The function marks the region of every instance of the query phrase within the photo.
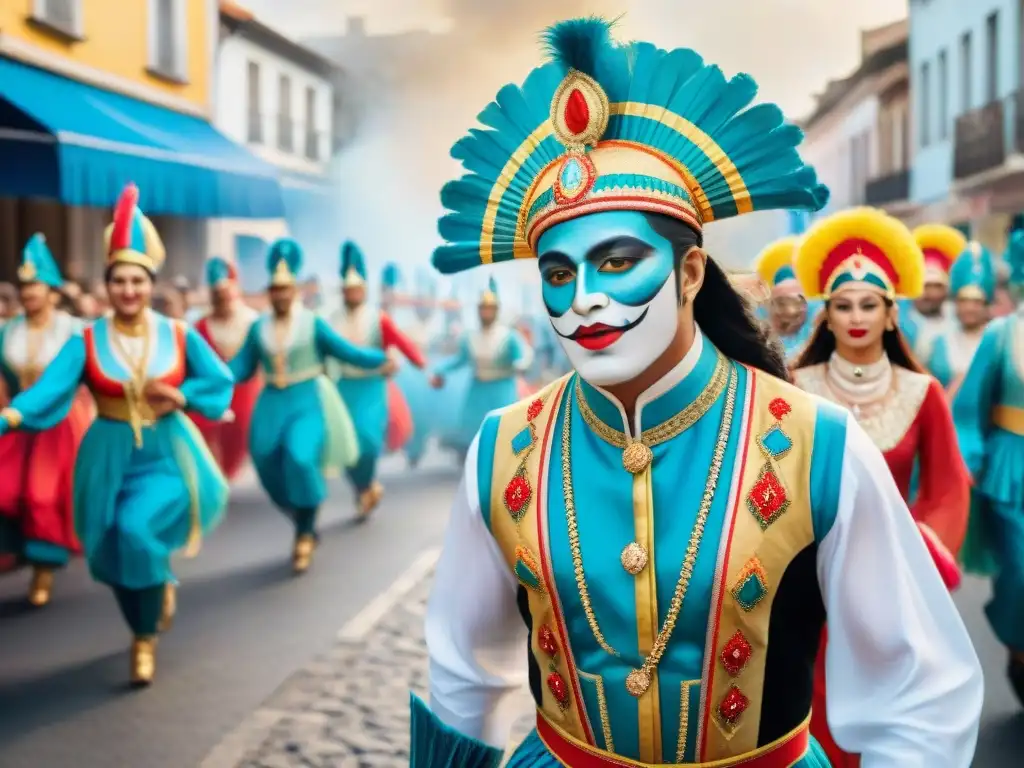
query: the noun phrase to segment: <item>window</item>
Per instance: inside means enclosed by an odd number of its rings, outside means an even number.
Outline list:
[[[931,79],[930,62],[924,62],[921,66],[921,73],[919,115],[920,145],[925,148],[930,144],[931,136],[930,137],[931,108],[930,101]]]
[[[294,147],[293,135],[294,131],[291,104],[291,81],[287,75],[280,75],[278,83],[278,118],[277,122],[278,134],[278,148],[283,151],[292,152]]]
[[[948,74],[948,58],[946,50],[942,50],[938,56],[937,90],[938,112],[938,129],[937,134],[940,141],[948,137],[949,120],[948,105],[948,93],[949,89]]]
[[[247,67],[248,123],[248,142],[261,144],[263,140],[263,129],[260,93],[260,68],[258,63],[249,60]]]
[[[960,108],[961,114],[970,111],[973,103],[972,94],[972,40],[970,31],[962,35],[960,43],[960,63],[961,71],[960,94]]]
[[[999,97],[998,69],[999,63],[999,15],[997,11],[989,15],[986,20],[986,103],[995,102]]]
[[[305,153],[306,157],[312,160],[319,160],[319,134],[317,130],[316,107],[316,90],[312,87],[307,87],[305,93]]]
[[[82,0],[33,0],[32,19],[37,22],[65,36],[80,39],[84,36],[84,23],[82,9]]]
[[[187,55],[186,0],[149,0],[149,71],[157,76],[178,81],[185,81],[188,61]]]

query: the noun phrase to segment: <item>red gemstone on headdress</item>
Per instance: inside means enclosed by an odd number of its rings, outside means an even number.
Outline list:
[[[584,132],[589,124],[590,118],[589,107],[585,97],[579,89],[573,88],[568,97],[565,108],[564,113],[565,122],[567,127],[573,134],[578,135]]]

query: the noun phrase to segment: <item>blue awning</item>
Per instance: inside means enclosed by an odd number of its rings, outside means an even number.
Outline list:
[[[0,58],[0,169],[0,194],[56,198],[71,206],[111,207],[125,184],[133,181],[140,187],[140,206],[145,213],[204,218],[280,218],[285,213],[276,169],[222,135],[205,120],[85,84],[5,58]]]

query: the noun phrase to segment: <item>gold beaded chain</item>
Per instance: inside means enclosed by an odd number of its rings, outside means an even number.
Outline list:
[[[635,697],[641,696],[649,689],[653,675],[665,651],[678,619],[691,577],[717,487],[734,413],[737,385],[735,369],[725,366],[723,358],[719,358],[729,386],[709,474],[681,570],[664,624],[653,645],[650,653],[639,668],[629,673],[626,682],[627,690]],[[562,456],[563,486],[569,542],[580,600],[593,635],[600,647],[612,656],[620,656],[605,639],[596,620],[586,582],[577,522],[571,470],[571,407],[566,407],[562,427]],[[704,407],[703,413],[709,408],[713,400]],[[577,389],[578,402],[585,402],[580,397]]]
[[[607,425],[593,412],[585,398],[579,376],[576,381],[576,395],[581,414],[588,426],[604,441],[623,450],[623,467],[633,474],[638,474],[648,467],[653,458],[652,447],[672,439],[691,426],[706,413],[725,388],[729,375],[726,359],[719,352],[714,372],[709,382],[695,400],[673,417],[641,433],[639,438],[631,438],[626,434]]]

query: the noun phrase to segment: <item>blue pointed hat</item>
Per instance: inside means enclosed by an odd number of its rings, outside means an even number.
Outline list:
[[[1020,286],[1024,286],[1024,231],[1018,230],[1012,233],[1009,239],[1008,246],[1004,258],[1010,269],[1010,273],[1009,280],[1011,285]]]
[[[270,286],[278,286],[295,285],[302,267],[303,259],[303,251],[298,242],[291,238],[282,238],[277,240],[270,246],[267,256],[267,269],[271,276]]]
[[[228,282],[237,280],[237,270],[233,263],[222,257],[218,256],[214,256],[209,258],[206,264],[206,283],[211,288],[222,284]]]
[[[382,271],[382,288],[388,289],[393,291],[397,289],[401,281],[401,273],[398,265],[393,262],[389,262],[384,267]]]
[[[993,302],[997,280],[995,267],[991,254],[986,248],[976,241],[971,241],[953,264],[950,271],[950,292],[956,298],[969,298],[980,299],[988,303]]]
[[[353,241],[347,241],[342,245],[341,252],[340,274],[344,287],[355,287],[365,285],[367,279],[367,274],[364,257],[359,247]]]
[[[54,289],[60,289],[63,285],[63,280],[59,269],[42,233],[36,233],[27,241],[22,254],[22,263],[17,272],[17,276],[20,282],[25,283],[40,282]]]
[[[611,23],[594,17],[563,22],[548,29],[545,36],[550,62],[530,72],[522,86],[506,85],[478,117],[484,128],[474,129],[453,147],[451,155],[462,162],[468,174],[442,188],[441,201],[450,212],[439,221],[440,235],[448,242],[433,253],[434,267],[447,274],[485,264],[534,256],[539,237],[554,224],[598,211],[633,210],[675,217],[700,232],[707,223],[758,210],[781,209],[821,210],[828,200],[828,191],[796,152],[804,134],[795,126],[786,124],[780,108],[773,104],[752,105],[757,85],[747,74],[727,80],[719,68],[708,64],[693,50],[664,51],[649,43],[618,44],[611,39]]]

